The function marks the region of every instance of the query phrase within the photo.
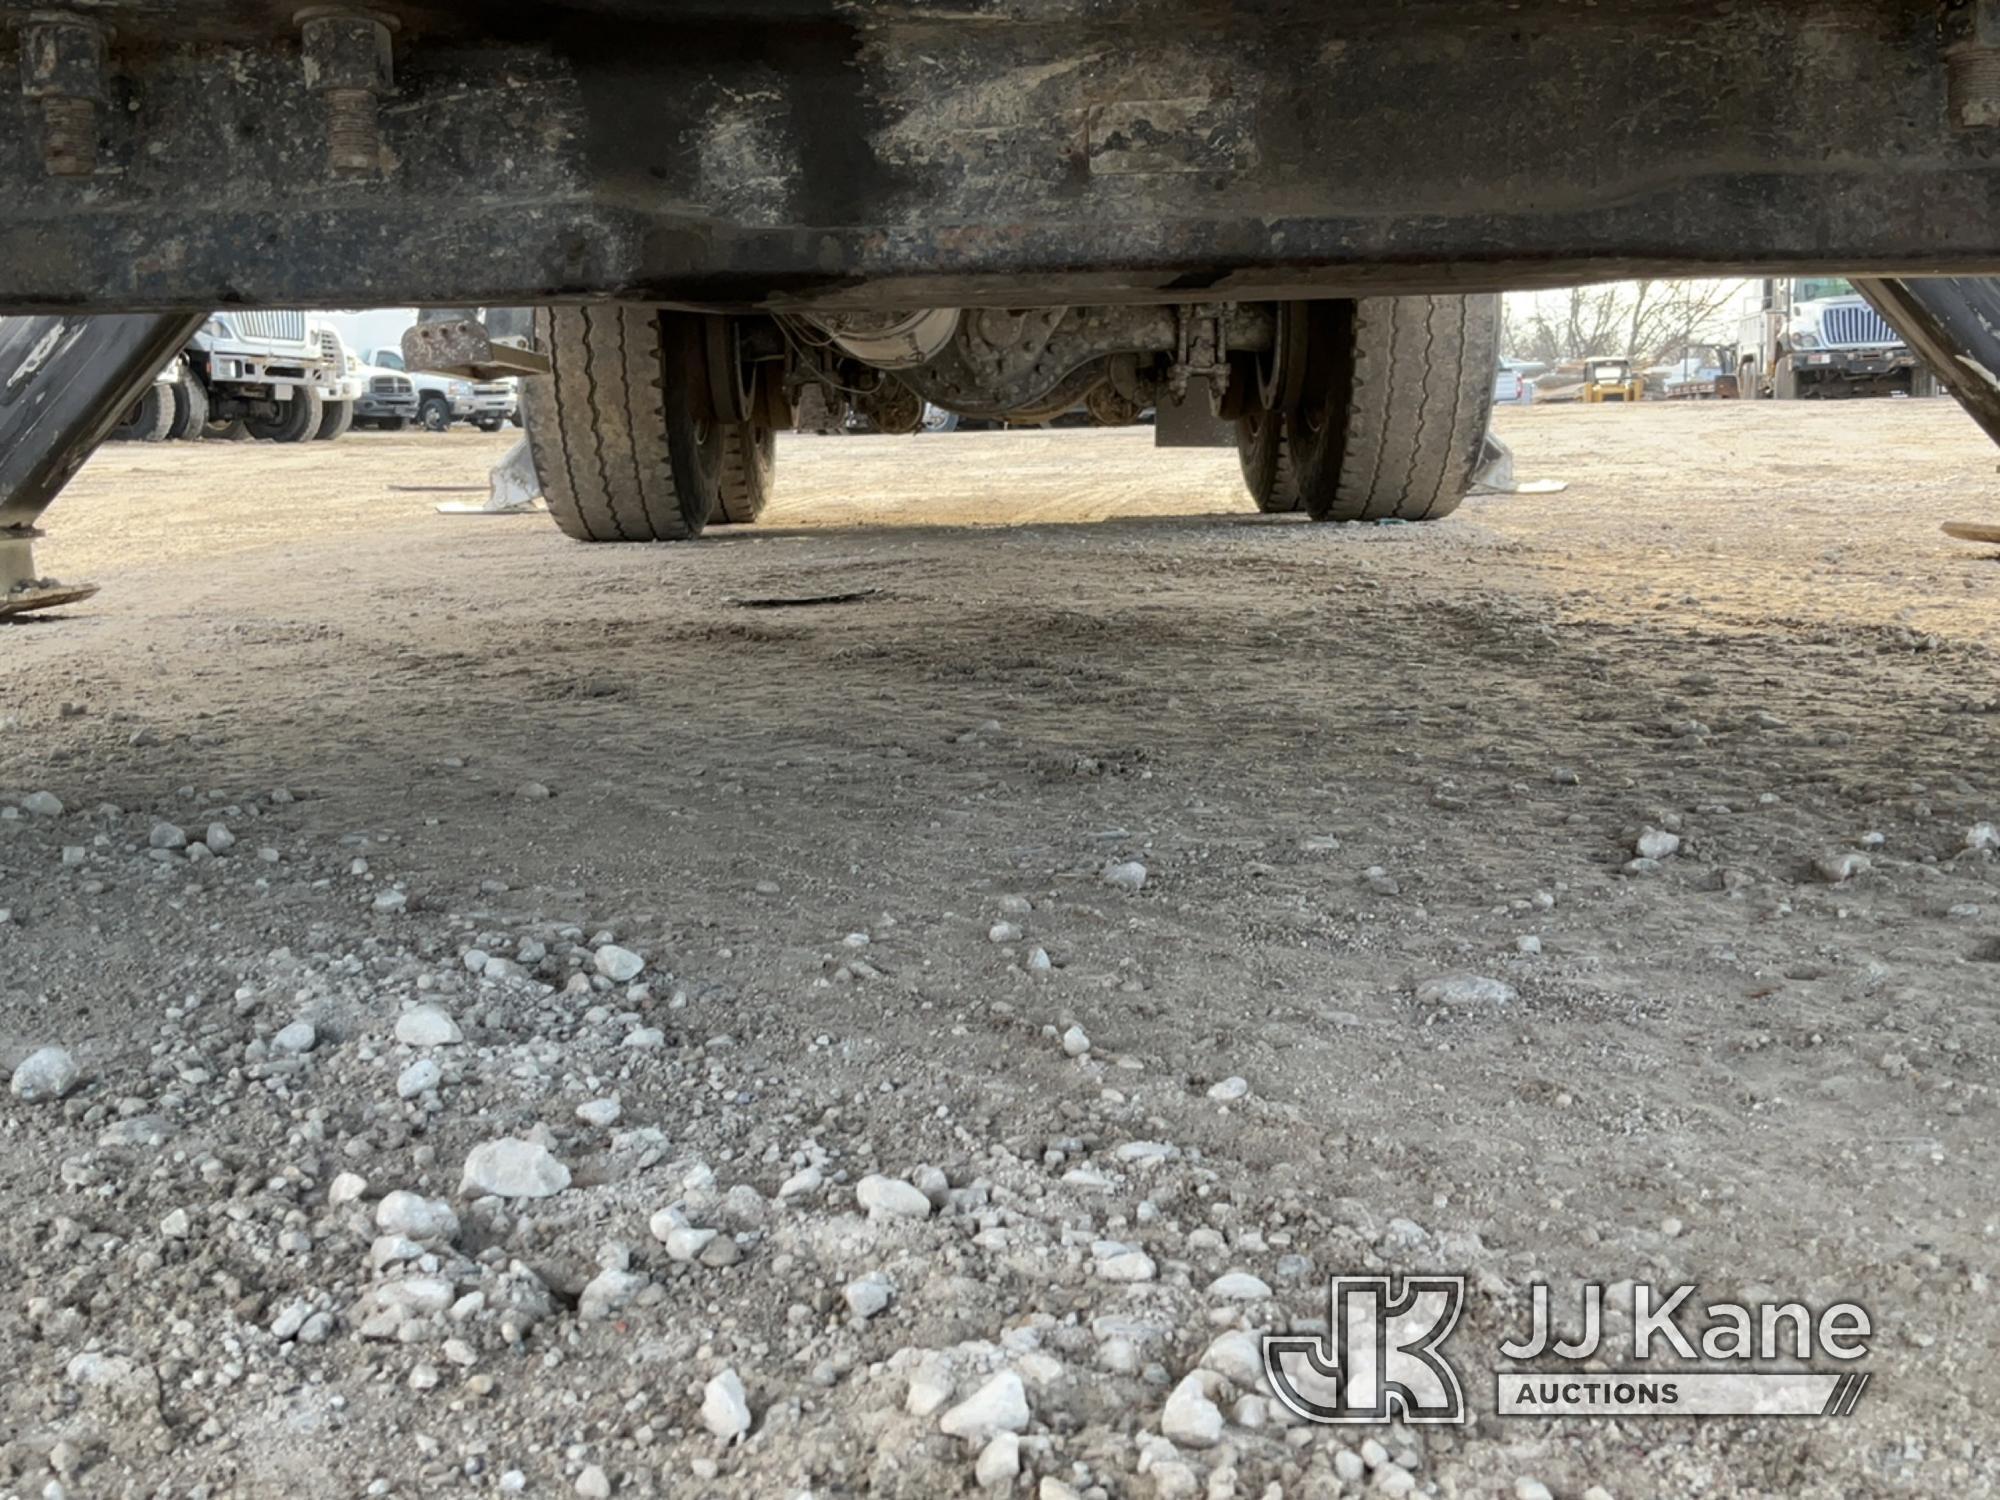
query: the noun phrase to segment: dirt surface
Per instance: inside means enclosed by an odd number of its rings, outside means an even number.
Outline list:
[[[675,548],[582,548],[541,518],[440,518],[425,486],[476,485],[506,439],[358,436],[333,446],[128,446],[101,454],[51,516],[43,571],[105,589],[61,618],[11,626],[0,770],[0,1065],[61,1045],[80,1073],[1,1104],[0,1495],[929,1495],[1324,1496],[1989,1495],[1996,1489],[1995,1074],[2000,1051],[1997,726],[2000,565],[1937,525],[1992,516],[1997,454],[1947,402],[1507,410],[1522,476],[1568,479],[1561,496],[1476,499],[1443,525],[1330,528],[1246,513],[1229,453],[1154,454],[1142,432],[787,439],[766,524]],[[1867,1397],[1848,1419],[1549,1421],[1494,1416],[1495,1344],[1525,1330],[1534,1282],[1573,1324],[1579,1284],[1647,1282],[1713,1299],[1860,1302],[1873,1317]],[[1470,1277],[1467,1317],[1450,1344],[1478,1418],[1466,1428],[1308,1426],[1265,1399],[1230,1332],[1313,1326],[1331,1274],[1425,1269]],[[844,604],[750,609],[751,601],[860,593]]]

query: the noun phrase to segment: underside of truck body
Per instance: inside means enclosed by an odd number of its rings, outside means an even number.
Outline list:
[[[97,0],[71,8],[0,5],[0,45],[24,54],[0,127],[0,311],[543,302],[588,298],[730,307],[955,305],[1100,302],[1514,288],[1665,270],[1993,271],[2000,263],[2000,27],[1980,5],[1920,0],[1035,0],[647,0],[310,7],[259,0]]]
[[[595,0],[300,7],[261,0],[76,0],[68,9],[0,5],[0,46],[14,49],[20,87],[0,107],[0,313],[200,315],[220,307],[541,306],[519,365],[471,360],[465,374],[528,373],[526,414],[545,494],[563,529],[585,540],[670,540],[755,517],[771,484],[772,436],[813,392],[889,431],[916,431],[929,409],[1033,422],[1082,408],[1103,422],[1195,415],[1235,439],[1257,505],[1331,521],[1448,515],[1471,482],[1492,391],[1499,291],[1660,273],[1980,276],[2000,270],[2000,0],[853,0]]]

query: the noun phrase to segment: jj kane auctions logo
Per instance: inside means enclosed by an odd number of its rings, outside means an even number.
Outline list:
[[[1604,1329],[1605,1288],[1593,1283],[1581,1288],[1577,1334],[1565,1338],[1555,1329],[1548,1285],[1531,1286],[1531,1325],[1525,1337],[1499,1343],[1499,1359],[1535,1367],[1494,1368],[1497,1415],[1526,1417],[1741,1416],[1843,1416],[1852,1413],[1869,1381],[1868,1372],[1763,1368],[1778,1361],[1801,1366],[1816,1360],[1850,1364],[1865,1357],[1873,1325],[1865,1308],[1843,1301],[1815,1312],[1803,1303],[1699,1303],[1695,1286],[1683,1285],[1664,1293],[1644,1283],[1632,1288],[1630,1341],[1607,1342]],[[1272,1392],[1296,1416],[1321,1423],[1460,1423],[1471,1420],[1460,1372],[1445,1348],[1465,1309],[1464,1276],[1330,1276],[1325,1334],[1266,1335],[1263,1360]],[[1582,1370],[1581,1363],[1601,1358],[1632,1367]]]

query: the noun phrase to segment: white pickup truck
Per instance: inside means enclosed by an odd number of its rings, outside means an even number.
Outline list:
[[[473,411],[471,383],[423,372],[407,372],[399,349],[385,345],[358,350],[359,374],[366,388],[358,418],[363,424],[397,431],[414,423],[434,431],[445,431],[455,421],[468,419]]]
[[[338,332],[353,353],[362,390],[355,418],[359,425],[399,430],[413,424],[439,433],[462,421],[495,432],[515,417],[519,407],[517,381],[476,382],[408,368],[401,352],[401,337],[418,319],[414,307],[369,310],[312,313],[315,324]]]

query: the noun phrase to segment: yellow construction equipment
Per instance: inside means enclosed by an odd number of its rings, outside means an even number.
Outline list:
[[[1629,358],[1599,358],[1587,361],[1581,400],[1589,404],[1616,402],[1635,403],[1645,399],[1645,382],[1643,375],[1634,373]]]

